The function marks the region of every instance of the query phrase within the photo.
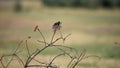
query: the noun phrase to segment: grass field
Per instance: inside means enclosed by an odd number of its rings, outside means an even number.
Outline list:
[[[69,46],[75,48],[79,50],[83,48],[85,48],[87,51],[86,55],[97,55],[101,57],[101,60],[99,60],[95,58],[90,58],[86,59],[79,64],[78,68],[120,68],[120,64],[119,66],[120,60],[120,14],[120,10],[117,9],[113,10],[98,9],[94,10],[83,9],[73,8],[49,8],[45,7],[47,8],[42,8],[38,10],[27,11],[23,11],[19,13],[16,13],[12,11],[0,11],[0,56],[2,56],[4,54],[11,54],[21,40],[25,39],[29,36],[33,37],[31,38],[33,39],[29,40],[29,46],[31,51],[34,51],[35,48],[42,48],[42,45],[41,45],[37,42],[34,40],[41,40],[41,36],[37,32],[33,32],[35,25],[39,25],[39,27],[45,36],[46,40],[49,42],[50,38],[51,40],[52,30],[52,24],[57,21],[61,21],[62,23],[62,27],[61,32],[62,30],[63,35],[67,35],[67,34],[71,33],[71,35],[65,42],[64,46]],[[58,54],[56,49],[52,48],[51,48],[47,50],[37,59],[40,59],[44,61],[48,61],[49,59],[57,54]],[[66,62],[62,61],[67,59],[64,57],[60,57],[56,62],[61,68],[65,68]],[[22,46],[21,49],[22,53],[21,57],[25,58],[26,55],[24,49],[25,51],[24,46]],[[9,68],[15,68],[17,64],[16,62],[16,65],[12,64],[10,65],[13,65]],[[58,42],[57,44],[62,44],[62,42]],[[115,44],[115,42],[118,42],[118,44]],[[18,66],[17,67],[21,68],[22,67]],[[22,45],[25,45],[24,42]],[[64,63],[63,65],[61,64]],[[0,67],[1,68],[1,64]]]

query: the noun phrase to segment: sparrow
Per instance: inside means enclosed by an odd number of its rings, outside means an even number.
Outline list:
[[[61,27],[61,22],[59,21],[55,23],[54,23],[52,28],[55,33],[58,29],[59,31]]]

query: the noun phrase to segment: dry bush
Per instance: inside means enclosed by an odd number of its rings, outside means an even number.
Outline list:
[[[61,26],[60,22],[59,20],[59,24],[56,25],[55,23],[53,26],[53,33],[52,37],[50,41],[50,43],[46,42],[46,40],[43,33],[41,31],[38,26],[38,25],[34,28],[34,32],[39,32],[43,39],[41,42],[41,40],[37,40],[37,42],[45,44],[42,46],[44,47],[40,49],[36,48],[36,50],[32,52],[30,50],[28,44],[28,39],[31,39],[31,36],[29,36],[27,40],[23,40],[20,42],[13,53],[8,55],[2,55],[0,59],[1,64],[3,68],[7,68],[11,66],[10,65],[11,63],[15,63],[11,61],[17,60],[16,63],[18,60],[19,64],[20,65],[24,68],[32,67],[37,68],[58,68],[60,67],[54,64],[55,59],[56,61],[58,57],[63,56],[67,56],[69,60],[68,64],[66,65],[67,67],[65,68],[76,68],[76,67],[80,62],[80,61],[85,59],[89,57],[99,57],[94,55],[86,56],[86,50],[84,48],[80,51],[82,52],[77,52],[79,51],[74,48],[66,46],[60,45],[58,45],[54,44],[60,40],[62,40],[64,44],[65,40],[72,34],[69,34],[64,37],[63,36],[63,35],[60,30]],[[51,48],[55,48],[59,50],[60,52],[60,53],[53,57],[50,61],[46,62],[36,59],[37,56],[39,55],[45,50],[51,47]],[[27,53],[26,59],[27,57],[27,60],[22,59],[20,55],[17,54],[20,53],[21,53],[19,49],[20,49],[20,47],[23,42],[25,42],[25,45],[24,45],[27,50],[28,51],[24,51]],[[56,32],[59,32],[60,33],[60,37],[59,37],[55,39]],[[7,62],[3,60],[7,57],[9,57],[9,62],[8,60]],[[32,64],[33,61],[39,63],[37,64]]]

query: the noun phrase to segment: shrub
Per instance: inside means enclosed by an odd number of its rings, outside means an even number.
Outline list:
[[[84,48],[80,50],[82,51],[77,50],[74,48],[67,46],[60,45],[58,44],[54,44],[60,40],[64,41],[62,42],[64,43],[67,37],[68,37],[72,34],[69,34],[63,37],[63,36],[60,30],[61,26],[60,24],[61,23],[60,21],[56,22],[53,26],[53,36],[52,34],[50,42],[47,42],[45,37],[44,35],[39,28],[38,25],[36,27],[35,25],[34,32],[39,32],[41,37],[42,37],[43,40],[36,40],[38,43],[43,44],[43,47],[39,48],[41,47],[33,48],[28,45],[28,41],[33,38],[30,36],[26,37],[28,38],[24,40],[21,40],[21,41],[16,48],[13,53],[9,54],[3,54],[0,58],[0,66],[1,64],[3,68],[9,68],[11,63],[15,63],[11,61],[14,61],[16,59],[17,62],[18,60],[18,65],[22,66],[23,68],[27,68],[31,67],[38,68],[38,67],[43,68],[61,68],[57,65],[53,63],[56,63],[53,61],[56,61],[56,59],[62,56],[66,57],[69,60],[67,66],[66,64],[66,68],[75,68],[81,61],[82,60],[87,59],[89,57],[95,57],[99,58],[99,57],[95,55],[91,55],[87,56],[86,54],[86,50]],[[48,48],[53,48],[51,49],[55,48],[54,49],[57,53],[52,59],[46,62],[43,60],[38,59],[35,57],[41,57],[38,55],[45,54],[45,51],[48,50],[50,49]],[[60,33],[60,37],[56,38],[55,39],[55,35],[58,33]],[[25,50],[22,53],[21,48]],[[5,61],[5,60],[7,58],[11,60]],[[35,62],[36,62],[36,64],[32,63]],[[49,53],[51,52],[47,52],[47,54]],[[22,44],[25,43],[24,45]],[[22,58],[23,57],[25,58]]]

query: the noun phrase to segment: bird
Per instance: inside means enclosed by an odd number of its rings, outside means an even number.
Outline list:
[[[61,27],[61,22],[59,21],[54,23],[52,28],[55,33],[58,29],[59,31]]]

